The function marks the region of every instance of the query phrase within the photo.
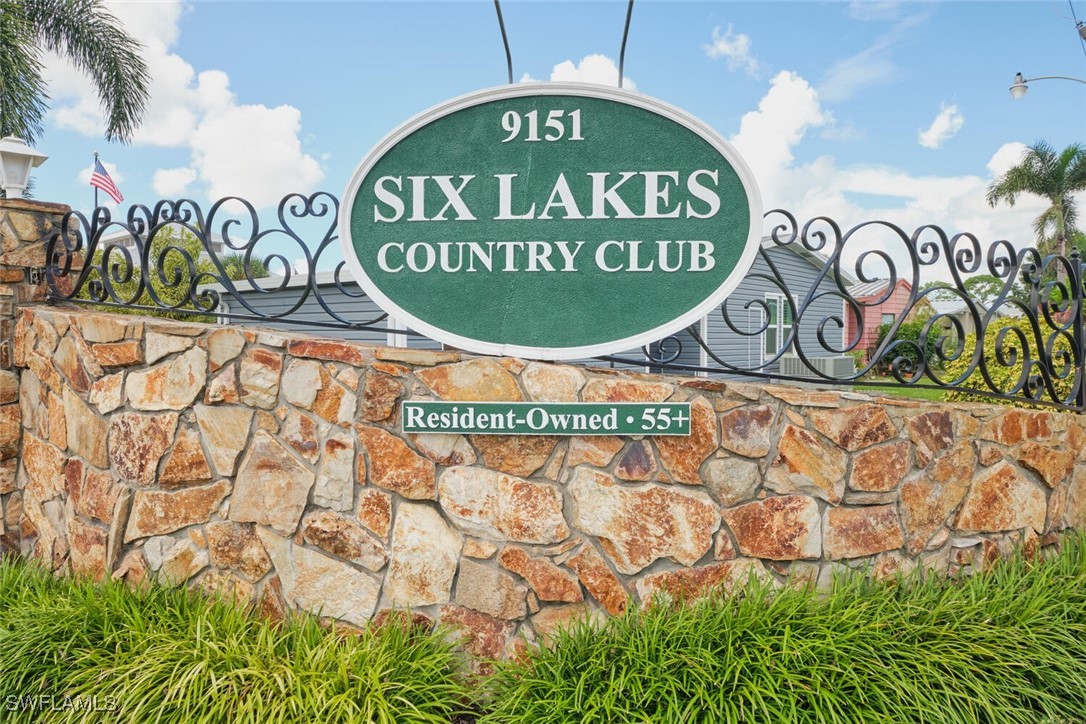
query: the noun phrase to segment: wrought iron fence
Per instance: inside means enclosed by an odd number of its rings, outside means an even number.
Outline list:
[[[1086,410],[1083,320],[1083,264],[1077,253],[1062,257],[998,240],[985,248],[972,233],[949,235],[936,225],[923,225],[910,233],[889,221],[868,221],[845,231],[829,217],[816,217],[801,225],[787,210],[773,210],[764,215],[769,230],[746,282],[773,289],[772,297],[733,294],[712,315],[720,334],[758,342],[758,360],[729,358],[720,345],[695,326],[634,353],[598,358],[604,363],[682,372],[826,384],[935,388],[1079,411]],[[220,199],[206,212],[192,200],[161,201],[152,208],[134,204],[123,220],[115,220],[108,209],[68,213],[47,247],[49,300],[132,311],[421,336],[409,330],[390,330],[387,315],[376,309],[364,319],[351,319],[336,305],[367,297],[345,272],[337,236],[338,200],[328,192],[284,197],[276,211],[276,223],[266,224],[251,203],[239,198]],[[799,287],[781,271],[781,251],[801,253],[816,268],[813,280]],[[993,276],[997,287],[984,303],[968,293],[965,281],[979,272]],[[873,315],[893,301],[893,319],[872,342]],[[272,311],[258,301],[278,292],[289,292],[288,303]],[[846,373],[827,367],[826,358],[859,357]],[[302,319],[298,313],[311,299],[320,312]],[[931,300],[940,297],[955,304],[955,309],[933,307]],[[269,268],[269,276],[257,274],[261,264]]]

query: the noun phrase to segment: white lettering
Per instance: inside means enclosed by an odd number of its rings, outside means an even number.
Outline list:
[[[499,212],[494,220],[507,220],[530,219],[534,218],[536,206],[533,202],[527,213],[520,215],[513,214],[512,209],[512,179],[516,178],[519,174],[495,174],[499,185]]]
[[[668,179],[678,185],[678,173],[673,171],[651,172],[642,173],[645,179],[645,208],[643,218],[679,218],[682,204],[678,203],[672,211],[661,211],[659,204],[661,200],[666,207],[669,203],[670,186],[665,182],[661,188],[661,179]]]
[[[659,268],[665,272],[675,272],[681,269],[683,261],[683,247],[688,242],[682,241],[657,241],[658,251]],[[677,262],[672,266],[667,263],[668,257],[667,249],[673,243],[678,247],[679,255]]]
[[[589,218],[596,219],[617,218],[622,219],[637,218],[617,193],[618,189],[628,180],[638,174],[634,172],[620,172],[618,182],[608,188],[606,185],[609,172],[588,173],[592,180],[592,213]],[[606,213],[606,204],[611,205],[615,212],[614,217],[609,217]]]
[[[712,255],[714,248],[713,244],[708,241],[689,241],[691,248],[691,258],[689,271],[694,272],[708,271],[714,268],[715,264],[715,259]]]
[[[598,268],[605,272],[617,272],[622,270],[622,266],[611,267],[606,264],[606,254],[609,247],[614,246],[621,248],[624,242],[614,240],[610,240],[604,242],[597,247],[595,257],[595,261]]]
[[[626,242],[629,246],[629,266],[628,271],[633,272],[649,272],[653,270],[654,266],[654,262],[649,262],[647,266],[643,267],[639,267],[639,250],[642,242],[638,240]]]
[[[405,211],[403,202],[398,196],[386,188],[388,182],[394,183],[397,190],[402,191],[402,177],[384,176],[377,181],[374,187],[374,192],[378,200],[390,207],[394,212],[392,216],[386,216],[380,213],[378,207],[374,205],[374,222],[394,222],[399,220]]]
[[[692,173],[687,180],[687,188],[689,193],[708,204],[708,212],[700,213],[694,210],[691,201],[686,201],[686,218],[709,218],[715,215],[720,209],[720,199],[715,190],[708,187],[699,182],[699,176],[706,176],[712,179],[714,185],[719,185],[717,170],[700,169]]]
[[[484,257],[484,252],[482,246],[476,242],[467,242],[469,252],[468,271],[473,272],[477,271],[475,264],[476,259],[484,266],[487,271],[492,271],[492,262],[493,242],[486,242],[487,248]]]
[[[537,430],[544,429],[547,425],[548,419],[548,415],[545,409],[539,407],[535,407],[530,410],[526,416],[526,422],[530,429]]]
[[[565,219],[580,219],[584,218],[577,205],[564,174],[561,173],[555,183],[550,196],[541,214],[538,219],[552,219],[549,213],[552,206],[560,206],[565,210]]]
[[[586,242],[582,240],[577,242],[576,246],[571,254],[568,248],[569,241],[559,241],[555,242],[562,256],[565,261],[565,265],[562,269],[563,272],[573,272],[577,271],[574,265],[574,261],[581,248]]]
[[[502,271],[511,272],[518,271],[514,255],[516,251],[524,248],[526,242],[518,241],[500,241],[494,243],[496,247],[504,250],[505,254],[505,264]]]
[[[451,183],[452,176],[433,176],[447,201],[438,213],[431,221],[445,220],[446,211],[452,208],[456,214],[456,220],[477,220],[460,196],[470,181],[475,178],[476,175],[460,176],[461,181],[459,187],[454,187]]]
[[[425,214],[425,183],[428,177],[426,176],[409,176],[408,179],[411,183],[412,201],[412,213],[407,221],[426,221],[428,220]]]
[[[404,268],[402,264],[395,268],[390,267],[387,258],[388,251],[392,248],[397,248],[402,255],[403,249],[403,243],[391,242],[382,246],[378,251],[378,265],[381,270],[388,273],[395,273],[400,271]]]
[[[407,251],[407,265],[410,270],[416,272],[429,272],[433,267],[436,260],[436,255],[432,246],[423,242],[418,242],[410,246]],[[420,249],[423,253],[425,261],[420,263],[418,258]]]
[[[528,262],[526,270],[529,272],[540,271],[540,264],[544,270],[552,272],[556,270],[548,259],[551,252],[551,247],[548,242],[540,241],[527,241]]]

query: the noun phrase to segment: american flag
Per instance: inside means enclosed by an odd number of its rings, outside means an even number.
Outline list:
[[[98,159],[96,158],[94,164],[94,170],[90,178],[90,185],[100,189],[106,193],[115,203],[119,203],[123,202],[124,198],[120,191]]]

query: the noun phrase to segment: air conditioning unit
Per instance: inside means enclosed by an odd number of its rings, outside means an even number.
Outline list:
[[[825,375],[832,378],[845,378],[855,373],[855,364],[853,358],[848,356],[833,356],[831,357],[814,357],[808,358],[811,367]],[[799,356],[787,355],[780,358],[780,372],[781,376],[800,377],[809,377],[819,379],[816,375]]]

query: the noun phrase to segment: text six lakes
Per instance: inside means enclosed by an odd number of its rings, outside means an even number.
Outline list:
[[[586,241],[501,240],[497,241],[388,241],[377,250],[377,265],[384,273],[415,272],[577,272],[581,261],[591,262],[602,272],[707,272],[715,267],[714,244],[707,240],[658,240],[654,242],[610,239],[597,243],[582,255]],[[497,210],[493,221],[630,219],[708,219],[721,212],[721,199],[715,188],[720,182],[717,169],[698,169],[688,174],[681,185],[679,171],[634,171],[588,173],[592,196],[579,204],[564,172],[558,175],[545,203],[534,202],[522,213],[514,213],[513,195],[518,174],[493,174],[497,188]],[[403,176],[383,175],[374,182],[373,223],[461,221],[478,221],[463,196],[477,175],[453,175]],[[435,193],[444,203],[435,215],[426,215]],[[630,192],[635,196],[640,212],[631,209]],[[675,191],[685,190],[687,199],[672,198]]]

